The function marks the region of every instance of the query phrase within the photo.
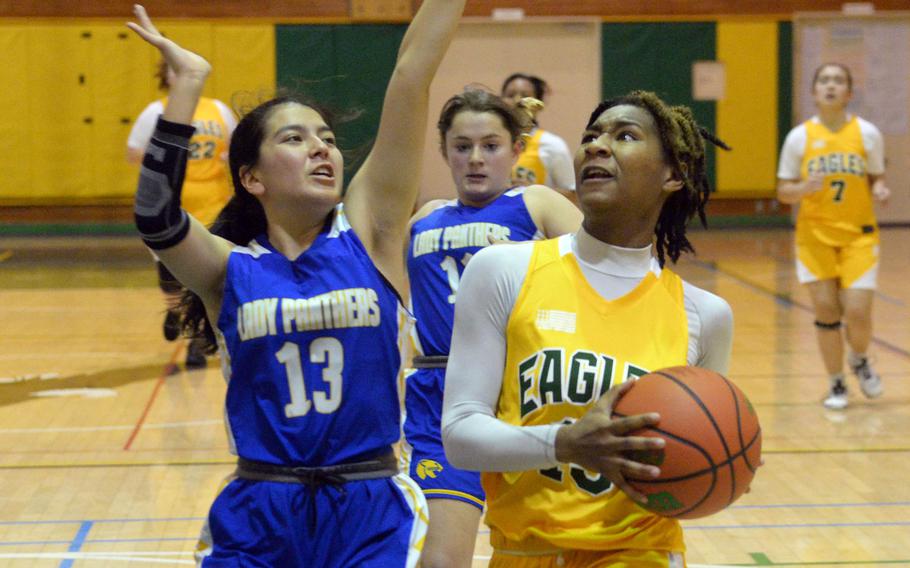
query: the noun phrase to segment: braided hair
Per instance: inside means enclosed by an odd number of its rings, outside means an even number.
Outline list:
[[[647,91],[633,91],[625,95],[600,103],[592,113],[586,128],[590,128],[605,110],[615,106],[624,105],[636,106],[648,111],[654,119],[659,132],[665,157],[684,182],[683,189],[672,193],[663,204],[655,228],[657,257],[660,265],[664,266],[667,256],[674,264],[683,252],[694,252],[694,248],[686,236],[686,228],[689,221],[697,214],[703,227],[707,227],[705,208],[711,190],[708,179],[706,165],[705,140],[725,150],[731,150],[729,146],[697,123],[690,108],[686,106],[670,106],[654,93]]]

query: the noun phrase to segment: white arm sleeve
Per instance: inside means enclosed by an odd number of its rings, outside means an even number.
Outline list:
[[[127,142],[127,147],[130,148],[145,151],[148,144],[155,129],[158,117],[163,113],[164,107],[161,101],[153,101],[143,110],[137,118],[130,132]]]
[[[506,327],[515,301],[523,283],[533,248],[533,243],[486,247],[471,259],[461,279],[456,304],[453,338],[447,367],[442,420],[442,436],[447,457],[452,464],[462,469],[490,471],[522,471],[555,465],[555,436],[560,424],[522,427],[510,425],[496,418],[495,411],[500,394],[506,355]]]
[[[805,149],[807,133],[804,125],[800,125],[790,131],[785,140],[781,153],[779,162],[777,175],[778,179],[789,180],[797,180],[801,179],[801,169],[803,156]]]
[[[214,103],[218,109],[227,128],[228,139],[237,126],[237,121],[234,114],[226,104],[219,100],[214,99]]]
[[[540,149],[541,159],[547,171],[547,177],[545,185],[555,188],[575,191],[575,175],[572,155],[564,140],[551,132],[545,131],[541,134]]]
[[[884,159],[885,155],[883,138],[881,133],[877,127],[871,123],[859,117],[858,119],[867,156],[867,174],[878,176],[885,174],[885,163]]]
[[[684,282],[684,303],[689,325],[689,341],[688,364],[713,370],[725,376],[728,371],[732,348],[733,332],[733,317],[731,308],[725,300],[711,293]]]

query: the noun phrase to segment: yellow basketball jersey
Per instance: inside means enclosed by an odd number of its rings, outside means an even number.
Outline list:
[[[525,147],[520,156],[513,169],[512,175],[513,179],[519,179],[524,180],[529,185],[546,183],[546,169],[540,156],[540,141],[544,130],[537,128],[531,136],[527,137],[525,141]]]
[[[202,97],[199,101],[193,117],[193,125],[197,130],[191,139],[185,178],[181,196],[182,206],[199,221],[205,225],[211,224],[217,215],[233,194],[233,189],[228,167],[224,158],[227,154],[230,136],[222,115],[213,99]]]
[[[854,117],[837,132],[832,132],[818,121],[810,120],[804,123],[806,131],[806,141],[800,175],[805,178],[814,173],[825,174],[825,189],[802,198],[797,220],[797,239],[814,238],[832,246],[844,246],[861,234],[876,232],[876,224],[867,172],[867,155],[858,118]]]
[[[688,331],[681,278],[665,269],[659,277],[650,272],[633,291],[612,301],[605,300],[587,283],[575,258],[568,236],[535,243],[528,272],[507,325],[507,358],[496,416],[507,423],[524,426],[570,422],[581,417],[610,386],[660,368],[687,364]],[[491,540],[495,548],[531,551],[557,548],[595,550],[634,549],[684,550],[679,522],[652,514],[637,505],[603,477],[568,463],[548,470],[482,474],[488,505],[486,521],[492,529]]]

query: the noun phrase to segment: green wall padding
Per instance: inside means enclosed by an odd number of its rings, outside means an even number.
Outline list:
[[[787,21],[778,23],[778,127],[778,149],[782,148],[786,136],[793,125],[791,121],[793,104],[793,51],[792,22]]]
[[[407,27],[405,24],[359,25],[276,25],[276,82],[278,86],[300,91],[308,97],[340,114],[361,113],[355,118],[335,125],[339,146],[345,153],[345,183],[349,182],[367,154],[377,131],[385,91],[396,61],[398,49]]]
[[[660,22],[656,23],[604,23],[602,30],[602,97],[608,99],[637,89],[654,91],[668,103],[688,105],[692,108],[698,122],[712,132],[716,131],[716,114],[714,101],[693,101],[692,96],[692,63],[699,60],[716,60],[716,24],[712,22]],[[714,146],[708,143],[708,174],[712,189],[716,184]]]

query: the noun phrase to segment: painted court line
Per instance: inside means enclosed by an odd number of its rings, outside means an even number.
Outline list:
[[[136,425],[118,425],[114,426],[61,427],[53,428],[0,428],[0,434],[23,434],[46,433],[87,432],[115,431],[122,430],[133,430]],[[149,424],[144,425],[144,429],[166,429],[181,428],[190,426],[223,425],[223,419],[214,419],[212,420],[204,420]]]
[[[165,381],[177,364],[176,362],[179,355],[183,349],[183,341],[177,345],[168,362],[162,370],[158,378],[148,401],[130,436],[123,447],[123,451],[129,451],[144,423]]]
[[[787,307],[795,307],[811,314],[815,314],[811,307],[794,299],[788,294],[776,292],[752,281],[734,272],[721,268],[717,262],[708,262],[689,259],[691,263],[705,269],[725,276],[750,289],[771,297],[777,302]],[[910,351],[909,351],[873,335],[872,342],[894,353],[910,359]]]
[[[78,553],[85,541],[91,529],[93,523],[89,521],[82,522],[77,533],[70,545],[68,551],[70,553]],[[73,564],[73,558],[67,558],[59,566],[59,568],[71,568]]]
[[[61,559],[65,561],[59,566],[71,566],[74,560],[102,560],[127,563],[142,563],[165,564],[173,565],[178,564],[195,565],[194,560],[183,560],[171,558],[157,558],[153,556],[170,556],[176,554],[183,556],[192,556],[191,552],[167,553],[158,552],[110,553],[65,552],[67,553],[0,553],[0,559]]]

